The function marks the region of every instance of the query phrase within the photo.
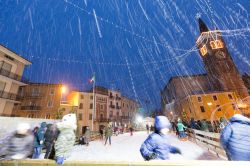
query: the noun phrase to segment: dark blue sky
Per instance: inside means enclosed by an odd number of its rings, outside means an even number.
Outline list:
[[[217,28],[228,31],[223,32],[224,38],[227,43],[229,50],[241,73],[246,72],[250,73],[250,32],[249,28],[250,18],[250,4],[248,0],[181,0],[175,1],[153,0],[56,0],[0,0],[0,43],[31,61],[32,65],[26,68],[24,76],[34,82],[65,83],[73,89],[88,89],[92,86],[86,83],[94,71],[96,75],[96,84],[110,88],[120,89],[122,93],[130,97],[138,99],[145,108],[145,101],[149,100],[147,107],[153,108],[160,107],[160,91],[165,85],[171,76],[204,73],[203,65],[195,46],[195,42],[199,34],[198,24],[195,18],[200,15],[211,29]]]

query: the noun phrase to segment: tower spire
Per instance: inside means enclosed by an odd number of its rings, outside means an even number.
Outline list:
[[[198,18],[199,27],[200,29],[200,33],[204,32],[208,32],[210,30],[208,28],[201,18]]]

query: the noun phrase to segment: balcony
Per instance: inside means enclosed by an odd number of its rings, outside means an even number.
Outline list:
[[[0,75],[7,77],[14,80],[19,81],[21,82],[22,78],[22,76],[16,74],[2,68],[0,70]]]
[[[41,98],[45,95],[44,94],[40,93],[33,94],[27,93],[21,97],[26,98],[35,98],[36,99]]]
[[[121,119],[126,120],[132,119],[128,116],[121,116]]]
[[[121,106],[116,106],[116,109],[121,109]]]
[[[109,119],[105,118],[98,118],[100,119],[95,119],[96,122],[109,122]]]
[[[115,97],[111,95],[110,94],[109,98],[112,99]]]
[[[41,106],[21,106],[21,110],[41,110]]]
[[[121,97],[116,97],[116,100],[121,100]]]
[[[0,91],[0,98],[11,100],[16,101],[20,101],[21,100],[20,96],[17,95],[17,94],[5,92],[4,91]]]
[[[110,105],[109,107],[111,108],[115,108],[115,105]]]

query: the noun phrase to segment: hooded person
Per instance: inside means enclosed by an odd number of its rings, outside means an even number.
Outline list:
[[[142,156],[145,160],[168,160],[169,158],[169,154],[172,153],[177,153],[181,154],[180,150],[176,147],[173,146],[169,144],[167,135],[171,127],[171,124],[167,118],[168,117],[162,116],[157,116],[155,119],[155,132],[149,135],[148,137],[141,146],[140,148],[140,152]]]
[[[48,159],[53,159],[54,157],[54,145],[57,138],[59,134],[59,130],[57,128],[56,124],[48,124],[47,127],[47,129],[45,133],[45,140],[44,145],[45,143],[46,152],[44,158],[46,159],[50,158]]]
[[[73,146],[75,142],[75,131],[77,127],[76,122],[76,115],[74,114],[68,114],[64,116],[63,115],[62,121],[57,123],[57,127],[60,132],[60,133],[55,143],[55,149],[56,161],[59,165],[63,164],[64,160],[69,157],[69,153]]]
[[[228,123],[224,128],[221,133],[220,140],[222,146],[226,152],[229,161],[230,160],[239,160],[250,161],[250,119],[239,114],[236,114],[230,119]]]
[[[32,154],[34,137],[30,129],[30,125],[26,123],[22,123],[18,125],[16,131],[10,134],[6,137],[1,140],[0,143],[0,160],[1,158],[6,159],[24,159],[28,157],[28,156]]]
[[[46,125],[47,127],[46,122],[42,122],[40,128],[37,130],[38,131],[34,133],[34,150],[32,158],[34,159],[38,159],[41,153],[42,149],[44,146],[44,138],[46,127]]]

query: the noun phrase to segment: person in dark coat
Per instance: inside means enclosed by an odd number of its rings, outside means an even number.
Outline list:
[[[154,132],[154,126],[152,124],[150,127],[150,132]]]
[[[109,144],[111,145],[111,137],[113,133],[112,126],[113,125],[109,124],[105,127],[105,144],[104,144],[105,146],[108,140],[109,140]]]
[[[86,145],[86,146],[90,146],[89,145],[91,134],[89,127],[86,127],[85,134],[84,132],[84,137]]]
[[[25,123],[20,123],[22,124],[19,124],[16,131],[7,135],[6,137],[0,140],[0,160],[3,159],[7,160],[12,159],[16,159],[14,160],[21,159],[25,159],[30,155],[32,154],[34,137],[30,129],[30,125]]]
[[[129,128],[130,132],[130,136],[133,136],[133,129],[134,131],[132,124]]]
[[[230,160],[239,160],[250,161],[250,119],[239,114],[235,114],[229,121],[229,122],[224,128],[221,133],[220,140],[222,146],[226,152],[229,161]]]
[[[59,130],[57,129],[56,124],[48,124],[47,127],[47,129],[45,133],[45,141],[44,145],[45,143],[46,152],[44,158],[46,159],[50,158],[48,159],[54,159],[55,152],[54,147],[55,142],[59,134]]]
[[[194,118],[191,118],[190,125],[190,126],[192,129],[196,129],[196,124]]]
[[[155,132],[149,135],[148,137],[141,146],[140,151],[140,152],[142,156],[145,160],[168,160],[169,158],[169,154],[172,153],[177,153],[181,154],[181,152],[178,148],[173,146],[169,144],[168,140],[169,140],[167,135],[171,127],[171,125],[167,117],[163,116],[157,116],[155,119]]]
[[[147,123],[146,126],[147,134],[149,134],[149,125]]]
[[[38,159],[41,153],[41,151],[44,145],[44,138],[46,127],[46,122],[42,122],[40,127],[37,132],[33,133],[35,134],[34,137],[35,137],[34,140],[34,150],[32,158],[34,159]]]

